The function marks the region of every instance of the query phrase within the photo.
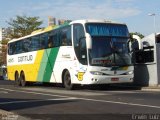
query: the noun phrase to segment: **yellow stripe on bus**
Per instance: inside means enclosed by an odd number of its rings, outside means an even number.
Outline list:
[[[37,78],[39,70],[41,63],[42,58],[43,56],[44,50],[41,50],[37,52],[36,58],[34,64],[30,64],[18,65],[9,66],[7,67],[8,71],[8,79],[13,80],[15,80],[15,76],[13,75],[15,75],[15,71],[19,71],[18,72],[20,76],[20,72],[23,71],[24,71],[26,81],[30,81],[35,82],[37,81]]]

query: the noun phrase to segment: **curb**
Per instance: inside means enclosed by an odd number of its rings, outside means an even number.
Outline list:
[[[151,91],[160,92],[160,87],[142,87],[141,90],[144,91]]]
[[[158,86],[148,86],[146,87],[133,85],[115,85],[115,86],[120,88],[123,89],[131,89],[136,90],[147,91],[151,91],[160,92],[160,85]]]

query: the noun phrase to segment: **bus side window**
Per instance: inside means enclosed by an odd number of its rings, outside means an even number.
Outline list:
[[[71,34],[71,26],[67,28],[67,45],[71,46],[72,45]]]
[[[14,42],[15,43],[11,43],[11,45],[12,55],[16,54],[16,43]]]
[[[15,54],[16,47],[14,41],[13,43],[9,43],[9,45],[8,54],[11,55]]]
[[[31,42],[29,38],[27,38],[23,40],[23,50],[24,52],[28,52],[31,51],[30,47],[31,49]]]
[[[53,37],[53,41],[54,47],[59,47],[60,45],[59,40],[58,31],[52,31]]]
[[[65,33],[63,33],[62,36],[62,46],[66,46],[67,44],[67,37]]]
[[[48,43],[48,48],[52,48],[53,46],[53,40],[52,42],[53,36],[49,36]]]
[[[53,31],[48,33],[47,47],[47,48],[51,48],[60,46],[59,39],[58,31],[56,30]]]
[[[22,53],[22,42],[24,41],[21,40],[17,42],[16,43],[16,54],[18,54]]]
[[[46,49],[47,47],[48,35],[49,34],[41,34],[40,37],[40,49]]]
[[[53,33],[51,32],[49,33],[48,34],[48,48],[50,48],[54,47],[53,40]]]
[[[18,54],[22,53],[22,41],[21,40],[16,42],[15,41],[13,48],[15,48],[13,52],[13,54]]]
[[[8,46],[8,54],[11,55],[12,55],[12,51],[11,47],[12,43],[9,43]]]
[[[70,27],[63,28],[60,33],[60,37],[61,45],[64,46],[69,46],[67,45],[71,46],[72,45],[71,40],[71,27],[69,26]]]
[[[31,44],[32,48],[31,46],[31,51],[39,50],[40,48],[40,43],[39,36],[34,36],[31,38],[31,42],[32,46]]]

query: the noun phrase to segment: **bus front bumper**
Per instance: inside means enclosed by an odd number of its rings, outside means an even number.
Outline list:
[[[92,74],[88,75],[90,74],[86,75],[88,74],[84,75],[84,77],[83,81],[80,82],[83,84],[89,84],[87,85],[92,84],[107,84],[122,83],[132,83],[134,78],[133,75],[134,74],[128,75],[115,75],[111,76],[103,75],[90,75]]]

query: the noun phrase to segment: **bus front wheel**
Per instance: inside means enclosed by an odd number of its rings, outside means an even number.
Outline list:
[[[71,82],[71,77],[69,71],[67,71],[69,70],[65,71],[63,78],[63,83],[65,88],[69,90],[72,90],[73,88],[73,84]]]

